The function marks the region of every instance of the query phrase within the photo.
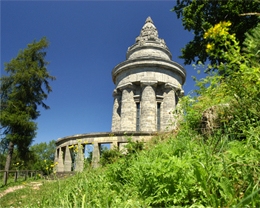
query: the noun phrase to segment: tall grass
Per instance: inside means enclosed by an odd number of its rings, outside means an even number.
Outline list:
[[[148,149],[143,150],[124,158],[119,158],[115,163],[96,169],[90,169],[64,180],[59,180],[55,182],[45,182],[39,191],[31,191],[27,190],[29,197],[15,201],[13,196],[19,196],[25,192],[21,190],[6,196],[1,199],[1,206],[3,207],[23,204],[27,207],[168,207],[172,206],[191,207],[260,207],[260,201],[259,188],[260,172],[259,161],[260,155],[258,142],[259,138],[252,135],[249,140],[239,141],[229,140],[228,136],[218,137],[213,137],[206,140],[194,131],[182,129],[176,137],[169,137],[157,145],[146,146]],[[10,204],[10,196],[13,200]]]

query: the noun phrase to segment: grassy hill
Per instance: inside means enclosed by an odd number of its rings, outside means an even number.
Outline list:
[[[213,137],[206,140],[199,134],[194,131],[183,128],[176,134],[161,135],[155,138],[141,150],[134,151],[134,143],[131,143],[133,152],[124,157],[116,157],[116,162],[97,169],[88,169],[69,178],[50,181],[43,181],[43,185],[37,189],[33,189],[28,183],[24,188],[8,194],[1,198],[1,207],[169,207],[173,206],[188,207],[260,207],[259,185],[260,175],[260,168],[259,163],[260,153],[256,145],[260,137],[252,137],[249,139],[241,141],[233,140],[230,141],[226,135],[219,137]]]

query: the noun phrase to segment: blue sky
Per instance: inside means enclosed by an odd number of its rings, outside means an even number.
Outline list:
[[[67,136],[77,134],[97,132],[109,132],[111,128],[113,99],[112,94],[114,87],[111,76],[112,69],[119,63],[125,60],[127,48],[135,43],[135,38],[139,35],[147,17],[151,17],[159,33],[159,37],[164,39],[172,54],[172,60],[183,65],[188,73],[184,89],[186,94],[195,89],[191,76],[198,76],[192,66],[184,66],[183,61],[177,57],[181,55],[181,50],[193,37],[193,33],[184,30],[180,19],[177,19],[176,14],[170,11],[176,3],[175,1],[71,1],[1,1],[1,75],[4,71],[4,63],[17,56],[19,50],[24,48],[34,40],[39,40],[45,36],[50,42],[46,58],[50,63],[48,67],[50,74],[56,77],[56,81],[50,82],[53,91],[45,102],[52,108],[48,110],[41,110],[41,116],[37,119],[38,127],[38,132],[34,143],[46,142]]]

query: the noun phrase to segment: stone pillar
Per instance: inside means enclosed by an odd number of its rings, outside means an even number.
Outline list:
[[[176,107],[176,103],[175,90],[176,90],[172,85],[166,84],[165,87],[164,96],[162,106],[162,122],[161,127],[162,125],[162,130],[165,131],[174,129],[174,115],[173,113]]]
[[[63,172],[64,170],[64,165],[63,156],[64,152],[63,152],[61,147],[57,147],[55,157],[55,164],[57,161],[57,165],[55,167],[56,172]]]
[[[96,142],[98,141],[94,142],[93,146],[92,159],[92,164],[93,168],[95,168],[99,166],[100,156],[100,146],[98,142]]]
[[[65,173],[67,171],[71,171],[72,164],[72,160],[70,151],[69,146],[66,146],[65,152],[64,163],[64,169]]]
[[[118,149],[118,143],[119,142],[116,141],[112,142],[110,147],[111,151],[113,149]]]
[[[113,94],[114,100],[113,110],[112,121],[112,126],[111,131],[113,132],[120,131],[121,114],[121,103],[120,105],[121,100],[121,96],[116,89]]]
[[[135,126],[135,111],[136,113],[135,106],[137,104],[135,104],[133,96],[134,96],[132,85],[131,83],[130,83],[119,89],[123,90],[122,91],[121,110],[121,126],[120,131],[135,131],[136,127]]]
[[[153,86],[155,86],[157,82],[155,81],[148,81],[146,82],[141,82],[142,89],[141,102],[141,108],[140,127],[140,131],[156,131],[156,95]]]
[[[84,167],[84,155],[83,151],[84,153],[84,149],[82,145],[83,144],[78,143],[78,150],[75,160],[76,165],[75,166],[75,171],[82,172]]]

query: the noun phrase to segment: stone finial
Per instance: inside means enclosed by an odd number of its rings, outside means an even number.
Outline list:
[[[149,22],[153,24],[153,22],[150,16],[148,16],[145,23],[148,23]]]
[[[160,47],[166,47],[164,40],[159,38],[157,29],[154,25],[152,20],[150,16],[146,19],[146,20],[144,25],[141,30],[140,34],[136,39],[136,43],[140,45],[142,45],[147,41],[153,41],[158,43],[162,46]]]

